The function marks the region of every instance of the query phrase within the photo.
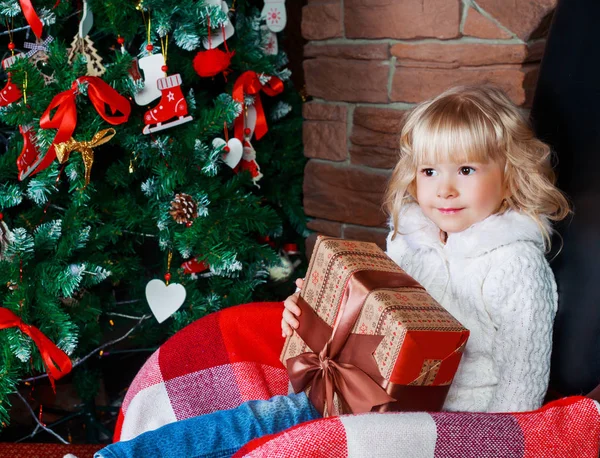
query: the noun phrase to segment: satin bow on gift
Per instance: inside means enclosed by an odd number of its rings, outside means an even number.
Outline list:
[[[59,379],[69,373],[72,368],[72,363],[68,356],[61,350],[46,336],[36,327],[25,323],[15,314],[10,310],[6,308],[0,308],[0,329],[16,327],[31,338],[39,350],[51,384],[55,391],[55,380]]]
[[[85,182],[87,187],[90,181],[91,170],[94,160],[94,148],[110,141],[116,133],[115,129],[110,128],[97,132],[90,141],[77,141],[72,138],[69,140],[55,145],[56,156],[61,164],[67,161],[71,152],[76,151],[81,152],[85,168]]]
[[[284,88],[283,83],[280,79],[274,76],[269,77],[269,80],[263,85],[258,75],[253,71],[247,71],[238,77],[234,85],[232,96],[235,101],[242,103],[242,112],[236,119],[234,123],[234,129],[235,137],[243,141],[245,106],[245,95],[255,95],[254,107],[256,108],[256,118],[255,134],[258,141],[268,130],[266,119],[260,96],[260,90],[270,96],[274,96],[282,92]]]
[[[313,352],[304,353],[287,360],[288,373],[295,392],[303,391],[310,387],[309,398],[317,410],[322,414],[332,415],[334,411],[333,397],[335,392],[351,413],[370,412],[373,407],[388,403],[396,400],[383,387],[384,379],[379,370],[373,355],[384,336],[351,333],[369,293],[376,288],[422,287],[408,275],[400,273],[372,271],[359,271],[350,276],[340,307],[340,317],[333,329],[323,321],[300,295],[298,302],[301,312],[299,319],[300,324],[296,331]]]

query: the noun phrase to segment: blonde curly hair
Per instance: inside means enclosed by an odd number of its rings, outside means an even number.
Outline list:
[[[570,212],[570,206],[565,196],[555,185],[555,176],[551,163],[552,152],[548,145],[537,139],[527,120],[501,89],[487,85],[454,87],[434,98],[419,104],[407,114],[400,138],[400,158],[394,169],[385,194],[384,205],[392,220],[394,231],[392,239],[397,235],[398,222],[401,209],[406,203],[416,201],[416,175],[419,165],[449,162],[495,162],[504,166],[504,178],[509,195],[502,204],[499,213],[512,209],[531,216],[539,225],[546,245],[549,249],[551,230],[550,220],[557,221],[564,219]]]

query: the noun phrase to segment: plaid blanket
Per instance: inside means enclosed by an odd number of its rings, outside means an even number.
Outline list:
[[[218,410],[233,408],[249,400],[269,399],[275,395],[288,394],[288,380],[287,371],[278,359],[284,342],[280,329],[282,302],[272,303],[251,303],[230,308],[209,315],[191,324],[174,335],[152,354],[133,380],[123,401],[114,435],[114,441],[128,440],[146,431],[153,430],[169,423]]]
[[[493,414],[479,413],[404,413],[368,414],[327,418],[303,424],[281,433],[251,441],[235,456],[262,457],[320,457],[407,456],[419,458],[458,457],[496,457],[527,458],[534,457],[573,458],[598,457],[600,440],[600,405],[593,400],[581,397],[572,397],[553,402],[534,412]],[[287,393],[288,381],[287,372],[279,360],[283,339],[280,332],[282,303],[253,303],[230,308],[200,319],[174,335],[151,356],[134,379],[122,404],[114,440],[126,440],[169,423],[218,410],[233,408],[248,400],[270,398],[275,395]]]
[[[598,458],[600,431],[600,415],[598,402],[582,397],[572,397],[553,402],[534,412],[489,414],[485,413],[402,413],[368,414],[327,418],[301,424],[284,432],[251,441],[234,456],[250,458],[307,457],[315,458],[368,457],[455,458]]]

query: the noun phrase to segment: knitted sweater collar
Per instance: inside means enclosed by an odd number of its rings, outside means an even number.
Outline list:
[[[406,204],[399,215],[399,232],[407,243],[414,248],[424,245],[443,250],[448,255],[463,257],[476,257],[503,246],[519,241],[531,242],[543,249],[544,245],[541,231],[534,219],[527,215],[515,211],[509,210],[502,214],[494,214],[459,233],[450,233],[445,245],[441,242],[439,228],[428,218],[424,215],[417,203]],[[549,225],[547,221],[543,223]]]

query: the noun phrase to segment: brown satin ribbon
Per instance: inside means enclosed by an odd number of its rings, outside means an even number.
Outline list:
[[[340,316],[333,329],[322,320],[303,298],[299,297],[298,304],[302,312],[299,318],[298,334],[313,351],[301,354],[287,360],[288,373],[293,387],[296,393],[311,387],[309,398],[322,415],[326,407],[328,414],[332,413],[334,393],[337,393],[343,403],[354,413],[369,412],[375,406],[395,401],[382,386],[384,380],[372,355],[384,336],[355,334],[351,333],[369,292],[375,289],[410,287],[423,289],[416,281],[406,274],[365,270],[357,272],[350,276],[340,307]]]

